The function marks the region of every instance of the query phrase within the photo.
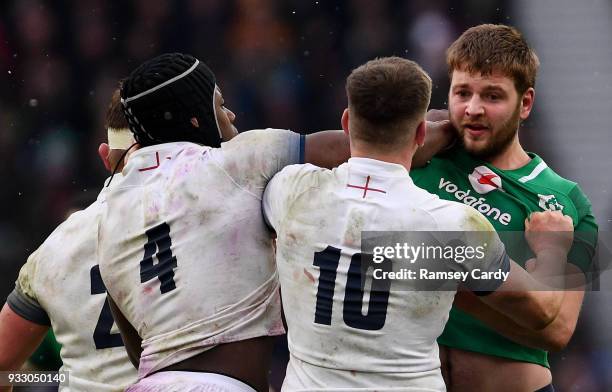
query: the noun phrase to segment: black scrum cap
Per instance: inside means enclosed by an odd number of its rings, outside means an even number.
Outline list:
[[[140,145],[145,146],[170,142],[187,141],[214,147],[220,146],[221,134],[216,119],[214,103],[215,74],[203,63],[188,54],[173,53],[158,56],[141,64],[124,82],[121,89],[121,99],[126,117],[136,140]],[[195,116],[200,127],[195,127],[191,120]]]

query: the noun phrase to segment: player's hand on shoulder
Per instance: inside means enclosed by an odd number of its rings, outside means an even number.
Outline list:
[[[448,110],[444,109],[431,109],[427,111],[426,116],[426,120],[430,122],[448,121],[449,119],[449,115]]]
[[[426,134],[424,144],[417,151],[412,162],[414,168],[423,167],[434,156],[440,152],[446,150],[454,144],[456,133],[453,128],[446,110],[441,110],[431,109],[426,116]]]
[[[427,146],[429,142],[430,147],[440,147],[443,149],[447,148],[451,145],[454,140],[455,133],[452,124],[447,118],[446,120],[432,121],[428,120],[426,121],[427,133],[425,144]]]
[[[449,119],[449,115],[448,110],[430,109],[426,115],[427,132],[430,137],[426,139],[426,143],[439,140],[443,142],[444,146],[449,145],[455,134],[451,123]],[[435,138],[431,137],[435,135]]]
[[[567,253],[571,247],[573,240],[573,222],[571,217],[564,215],[558,211],[545,211],[543,212],[533,212],[525,221],[525,237],[531,249],[536,255],[542,252],[550,250]]]

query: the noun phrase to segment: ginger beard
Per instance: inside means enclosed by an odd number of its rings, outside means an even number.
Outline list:
[[[498,126],[490,123],[486,116],[481,116],[471,119],[460,119],[453,116],[453,110],[450,111],[451,122],[465,150],[472,155],[484,160],[492,158],[500,154],[507,149],[515,137],[520,123],[521,102],[519,100],[510,118]],[[477,123],[486,127],[480,135],[475,136],[466,130],[466,126]]]

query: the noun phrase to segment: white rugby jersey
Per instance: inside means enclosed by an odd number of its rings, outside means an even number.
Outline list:
[[[445,201],[415,186],[403,166],[365,158],[351,158],[349,162],[331,171],[310,165],[295,165],[287,167],[272,179],[266,190],[263,203],[265,217],[277,234],[277,262],[282,291],[283,307],[288,327],[290,360],[282,390],[376,390],[437,391],[446,390],[441,375],[436,338],[442,333],[456,291],[411,291],[408,281],[393,280],[386,294],[361,287],[361,270],[352,268],[352,256],[361,252],[361,231],[483,231],[490,245],[487,259],[478,263],[483,270],[509,270],[509,261],[502,244],[488,221],[472,208],[463,204]]]
[[[136,381],[137,372],[129,360],[119,332],[113,320],[107,300],[106,290],[100,276],[96,255],[97,229],[101,203],[108,188],[103,188],[97,200],[85,210],[74,213],[54,231],[30,257],[21,269],[15,288],[7,300],[10,308],[22,317],[38,324],[51,326],[58,342],[62,345],[60,354],[64,365],[60,370],[69,372],[69,387],[61,387],[59,391],[122,391]],[[119,180],[117,175],[113,181]]]
[[[265,186],[271,177],[286,165],[299,162],[303,139],[299,134],[284,130],[267,129],[244,132],[217,149],[190,143],[169,143],[145,147],[133,153],[123,171],[124,177],[109,192],[98,231],[101,272],[110,294],[126,318],[136,329],[143,340],[139,371],[139,378],[208,350],[219,344],[259,337],[284,334],[271,235],[264,223],[261,208],[261,200]]]

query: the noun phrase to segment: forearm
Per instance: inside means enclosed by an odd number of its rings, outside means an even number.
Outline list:
[[[557,351],[562,349],[566,346],[574,332],[584,296],[584,276],[573,264],[568,264],[566,286],[573,287],[573,291],[566,291],[557,317],[545,329],[535,330],[521,326],[510,318],[486,305],[470,292],[462,291],[456,295],[454,306],[467,312],[494,329],[503,336],[520,344],[549,351]]]
[[[502,335],[518,343],[536,348],[543,348],[531,345],[533,339],[526,339],[525,336],[539,335],[540,331],[534,331],[523,327],[516,323],[510,318],[486,305],[482,302],[471,292],[463,291],[456,294],[453,306],[468,313],[495,330]]]
[[[523,327],[535,330],[540,330],[552,323],[558,314],[561,302],[563,298],[563,292],[559,291],[545,291],[549,289],[532,278],[529,273],[512,261],[510,264],[510,274],[504,283],[494,292],[488,295],[479,297],[479,299],[492,308],[510,318]]]
[[[340,130],[329,130],[315,133],[306,136],[305,156],[304,157],[305,163],[310,163],[317,166],[330,169],[339,165],[347,161],[350,157],[350,147],[349,138]]]
[[[535,266],[530,272],[531,277],[535,280],[533,287],[527,288],[534,291],[529,292],[530,300],[537,306],[541,307],[549,316],[553,316],[553,320],[556,319],[561,310],[563,302],[565,298],[565,272],[567,264],[567,252],[559,249],[548,249],[550,250],[540,252],[536,257]]]
[[[0,371],[8,371],[20,369],[25,362],[36,349],[43,339],[49,328],[49,327],[33,323],[24,319],[13,311],[6,303],[0,313]],[[9,392],[13,390],[11,386],[0,386],[0,392]]]
[[[471,293],[466,292],[456,295],[454,306],[468,313],[495,330],[496,332],[513,341],[522,345],[543,350],[555,350],[554,343],[549,339],[551,332],[553,332],[562,324],[559,315],[553,322],[543,329],[539,330],[535,330],[524,327],[520,325],[510,318],[486,305],[477,299],[475,295]]]
[[[565,274],[567,263],[567,252],[555,249],[549,249],[551,250],[540,252],[536,257],[534,267],[529,269],[530,270],[530,274],[538,283],[537,287],[533,288],[540,290],[546,288],[550,290],[555,290],[562,291],[565,287]]]

